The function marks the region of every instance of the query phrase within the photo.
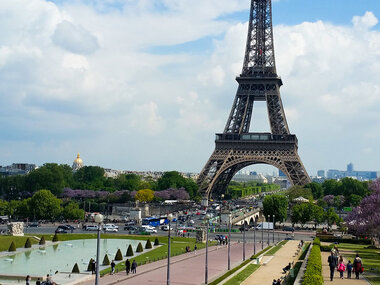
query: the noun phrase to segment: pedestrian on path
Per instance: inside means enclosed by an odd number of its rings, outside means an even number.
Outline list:
[[[136,261],[134,260],[133,260],[131,268],[131,272],[134,273],[136,273],[137,265]]]
[[[344,257],[340,256],[339,261],[338,270],[340,273],[340,278],[343,279],[344,279],[343,275],[345,270],[346,270],[346,266],[344,264],[343,258]]]
[[[351,279],[351,274],[353,267],[353,266],[350,260],[349,260],[347,264],[347,278],[350,279]]]
[[[126,273],[128,276],[131,268],[131,265],[129,259],[127,259],[125,263],[126,271]]]
[[[31,278],[30,275],[27,275],[26,278],[26,285],[30,285]]]
[[[114,260],[112,260],[111,265],[111,275],[113,275],[115,270],[115,264]]]
[[[356,279],[359,279],[359,274],[363,272],[363,268],[361,258],[360,259],[359,254],[356,254],[356,257],[353,264],[354,269],[356,277]]]
[[[335,256],[333,251],[331,251],[331,255],[328,258],[328,262],[330,269],[330,280],[333,281],[333,279],[336,266],[337,268],[338,260],[336,256]]]
[[[194,250],[194,254],[196,254],[197,246],[195,243]]]

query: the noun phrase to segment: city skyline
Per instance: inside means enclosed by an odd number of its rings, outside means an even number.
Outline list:
[[[223,131],[238,85],[234,79],[241,71],[249,11],[249,0],[171,1],[82,1],[64,1],[20,0],[0,4],[0,12],[7,12],[1,21],[4,28],[0,33],[0,74],[4,80],[0,87],[0,114],[2,121],[0,128],[0,165],[22,162],[41,164],[51,162],[71,164],[75,154],[80,151],[86,165],[96,165],[113,169],[154,170],[176,170],[186,172],[199,172],[214,148],[214,134]],[[349,161],[353,161],[357,169],[378,169],[379,156],[376,143],[380,135],[378,106],[380,89],[376,75],[379,70],[380,33],[379,28],[380,4],[369,1],[328,1],[309,1],[308,6],[299,0],[273,0],[274,41],[276,56],[277,71],[284,83],[281,94],[291,133],[296,133],[299,143],[299,153],[309,174],[314,176],[319,169],[343,169]],[[269,129],[265,110],[259,103],[253,114],[252,131],[265,131]]]

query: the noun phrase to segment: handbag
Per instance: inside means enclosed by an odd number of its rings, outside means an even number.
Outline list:
[[[361,273],[365,272],[364,271],[364,267],[362,265],[361,269]]]

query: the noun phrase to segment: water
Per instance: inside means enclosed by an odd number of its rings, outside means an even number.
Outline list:
[[[53,274],[57,271],[62,272],[70,272],[76,262],[78,264],[81,273],[86,271],[90,258],[96,259],[96,239],[85,239],[83,240],[74,240],[62,242],[53,246],[42,247],[10,256],[0,258],[0,274],[25,275],[34,275],[46,276],[46,274]],[[118,249],[121,249],[124,258],[128,247],[131,243],[135,256],[139,254],[135,252],[139,241],[145,247],[145,241],[122,239],[100,239],[100,266],[106,253],[110,261],[114,258]]]

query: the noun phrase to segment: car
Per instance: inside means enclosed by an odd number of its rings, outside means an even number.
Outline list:
[[[37,222],[31,222],[33,223],[29,223],[28,226],[29,227],[38,227],[41,225]]]
[[[63,234],[67,233],[67,231],[59,227],[55,230],[55,233]]]
[[[145,229],[155,229],[155,227],[148,225],[142,225],[141,227]]]
[[[73,226],[68,224],[66,225],[67,229],[71,231],[71,230],[75,230],[76,228]]]
[[[148,233],[157,233],[157,230],[155,229],[148,228],[144,228],[144,231]]]
[[[136,226],[132,225],[126,225],[125,227],[124,225],[124,230],[130,231],[131,230],[137,230]]]
[[[65,225],[60,225],[56,228],[59,229],[61,229],[67,231],[71,229]]]
[[[161,225],[161,230],[165,231],[169,231],[169,225],[163,225],[162,227]],[[170,230],[173,230],[172,226],[171,228],[170,226]]]
[[[294,238],[292,237],[286,237],[285,240],[294,240]]]
[[[283,228],[283,231],[292,231],[293,233],[294,229],[295,228],[288,226],[287,226]]]
[[[118,232],[118,229],[113,227],[103,227],[103,230],[106,232]]]
[[[98,229],[98,225],[87,225],[86,228],[87,231],[97,231]]]
[[[105,227],[111,228],[118,229],[120,228],[116,225],[112,224],[104,224],[104,228]]]
[[[137,224],[138,223],[134,220],[130,220],[126,222],[125,225],[126,226],[133,226]]]

